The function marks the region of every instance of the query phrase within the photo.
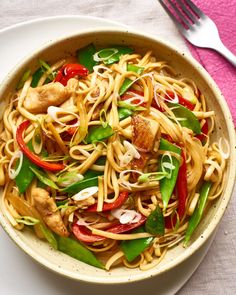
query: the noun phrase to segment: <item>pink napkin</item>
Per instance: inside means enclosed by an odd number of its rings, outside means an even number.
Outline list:
[[[227,102],[232,115],[236,127],[236,68],[233,66],[226,60],[217,53],[213,51],[207,49],[203,49],[195,47],[188,43],[188,45],[194,57],[199,61],[212,77],[215,81],[221,90]],[[193,0],[194,3],[207,15],[215,22],[218,28],[221,39],[225,46],[229,48],[236,55],[236,0]],[[209,40],[211,37],[209,35]]]

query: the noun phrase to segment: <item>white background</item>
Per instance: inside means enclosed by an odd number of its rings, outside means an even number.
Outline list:
[[[152,33],[160,36],[184,50],[187,50],[185,45],[172,23],[165,14],[156,0],[119,0],[115,1],[107,0],[69,0],[60,1],[52,0],[37,1],[17,0],[0,0],[0,29],[24,21],[46,16],[68,14],[96,16],[118,21],[137,29]],[[13,243],[0,227],[0,295],[11,295],[22,294],[26,295],[53,294],[90,294],[92,289],[95,294],[96,288],[89,289],[76,282],[61,278],[38,265],[13,244]],[[193,295],[198,294],[236,294],[236,193],[234,190],[234,195],[219,228],[214,241],[207,255],[202,263],[195,273],[187,283],[178,293],[182,295],[189,294]],[[158,287],[149,291],[147,283],[141,291],[147,292],[151,295],[158,294]],[[1,62],[8,58],[4,56],[0,56],[0,69],[1,67]],[[101,289],[97,288],[97,294],[102,294]],[[22,282],[21,277],[27,277]],[[14,50],[18,50],[17,43]],[[128,288],[132,293],[132,288]],[[24,42],[23,38],[20,42]]]

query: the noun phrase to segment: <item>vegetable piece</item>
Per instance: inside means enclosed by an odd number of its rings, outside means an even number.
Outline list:
[[[192,234],[196,228],[200,221],[202,217],[203,213],[207,200],[212,184],[211,182],[204,182],[201,188],[198,203],[194,211],[194,212],[189,221],[187,230],[185,236],[184,244],[187,245],[190,239]]]
[[[130,262],[132,261],[142,253],[145,249],[149,247],[152,242],[154,238],[153,237],[150,237],[146,238],[139,238],[141,239],[132,240],[122,241],[120,246],[125,255],[126,259]],[[144,228],[142,227],[141,227],[131,232],[134,233],[140,233],[145,232]]]
[[[102,141],[108,138],[114,134],[114,132],[112,128],[108,123],[107,126],[104,128],[102,125],[98,126],[93,126],[90,128],[89,129],[88,133],[85,139],[86,143],[95,143],[101,141]]]
[[[24,154],[23,156],[23,160],[21,168],[19,174],[16,176],[15,181],[17,185],[18,189],[20,193],[24,193],[32,181],[35,176],[33,172],[30,168],[36,168],[36,165],[31,162]],[[34,150],[33,149],[31,140],[27,145],[30,151]]]
[[[105,203],[104,202],[102,211],[109,211],[113,209],[117,208],[123,205],[128,198],[128,192],[121,192],[116,200],[112,203]],[[97,210],[97,204],[95,204],[91,206],[85,211],[90,212],[96,212]]]
[[[164,235],[165,231],[165,224],[163,215],[162,211],[158,205],[155,210],[151,212],[151,213],[148,217],[145,224],[145,228],[148,233],[155,235],[160,235],[160,236]]]
[[[117,109],[119,110],[118,111],[119,121],[121,121],[130,116],[132,116],[133,112],[133,111],[127,108],[121,107]]]
[[[93,235],[91,231],[84,226],[79,225],[75,223],[72,226],[72,230],[74,234],[77,239],[86,243],[93,243],[98,241],[102,241],[106,239],[106,238],[101,236],[95,235]],[[127,224],[121,224],[115,225],[106,230],[108,231],[106,232],[117,233],[123,233],[131,230],[140,226],[146,221],[146,217],[144,216],[143,215],[139,222]]]
[[[23,75],[19,81],[16,87],[17,90],[21,89],[24,85],[24,84],[27,80],[29,77],[31,73],[30,69],[29,71],[28,69]]]
[[[193,111],[195,107],[195,104],[192,103],[188,100],[179,95],[177,95],[178,97],[179,104],[187,108],[191,111]],[[173,92],[169,91],[167,91],[168,96],[166,96],[166,99],[174,99],[175,95]]]
[[[40,159],[41,158],[34,154],[33,154],[31,150],[28,148],[23,139],[23,133],[28,126],[29,126],[30,122],[29,120],[26,120],[19,125],[16,132],[16,139],[19,146],[22,151],[27,158],[33,162],[33,163],[42,168],[51,171],[55,171],[62,170],[66,167],[62,164],[49,163]]]
[[[185,156],[183,150],[181,154],[182,158],[182,164],[179,169],[176,185],[178,198],[178,207],[177,211],[180,219],[184,216],[186,206],[187,194],[187,169]]]
[[[192,130],[195,134],[199,134],[201,133],[201,129],[200,124],[197,118],[190,110],[183,106],[179,104],[173,103],[168,103],[168,105],[171,109],[181,126],[186,127]]]
[[[166,177],[160,180],[160,189],[163,202],[164,210],[166,210],[168,203],[174,189],[176,182],[178,174],[179,168],[179,164],[180,166],[179,160],[176,159],[176,157],[170,155],[170,158],[166,158],[169,160],[166,162],[171,164],[171,161],[174,168],[171,172],[171,177],[169,178]],[[173,152],[179,155],[181,154],[181,149],[175,145],[170,143],[170,142],[162,138],[161,138],[160,142],[160,146],[159,149],[163,151],[167,151]],[[163,167],[159,166],[159,171],[163,171]],[[161,163],[165,154],[161,156],[161,158],[160,163]]]
[[[133,53],[133,49],[130,48],[125,46],[115,46],[112,48],[108,48],[104,49],[99,52],[99,57],[103,59],[103,63],[107,65],[112,64],[120,60],[120,57],[123,55]],[[118,52],[114,53],[114,49],[118,50],[116,51]]]
[[[37,87],[38,83],[40,79],[44,73],[44,71],[41,67],[37,69],[34,73],[32,77],[31,86],[32,87],[34,88]]]
[[[84,175],[84,179],[77,182],[61,190],[70,194],[75,194],[84,189],[90,187],[94,186],[98,186],[98,176],[103,174],[103,172],[97,171],[88,170]]]
[[[73,239],[58,236],[57,240],[58,242],[58,250],[78,260],[99,268],[104,269],[104,267],[102,263],[98,260],[97,259],[93,253],[77,241]]]
[[[208,129],[208,124],[207,120],[206,120],[201,129],[201,134],[196,135],[196,139],[197,138],[204,143],[205,139],[206,141],[206,136],[208,135],[208,131],[209,127]]]
[[[128,78],[126,78],[123,83],[121,87],[120,86],[119,95],[123,95],[132,85],[134,81]],[[141,75],[144,69],[143,67],[135,66],[137,65],[128,64],[127,67],[127,71],[135,72],[136,73],[140,75]]]
[[[51,230],[47,228],[44,224],[40,224],[40,228],[43,233],[44,236],[49,243],[53,248],[57,250],[58,248],[57,240],[56,239],[54,235]]]
[[[98,64],[95,60],[94,62],[93,56],[96,52],[96,50],[94,44],[90,43],[92,44],[87,45],[87,46],[82,48],[77,51],[77,58],[80,64],[84,65],[89,71],[90,73],[93,71],[93,67],[97,65]]]
[[[88,75],[89,74],[89,70],[87,68],[80,64],[66,64],[58,71],[57,76],[56,76],[54,81],[56,82],[60,82],[62,85],[66,86],[69,79],[70,79],[76,76],[84,77]]]
[[[46,173],[45,173],[34,167],[30,167],[30,168],[34,174],[40,181],[41,182],[47,186],[51,187],[55,189],[59,189],[57,185],[50,179],[47,177]]]

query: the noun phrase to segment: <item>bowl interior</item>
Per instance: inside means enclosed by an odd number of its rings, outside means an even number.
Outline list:
[[[64,56],[74,54],[76,50],[92,42],[101,47],[117,44],[124,44],[133,47],[137,52],[144,53],[149,50],[152,50],[157,59],[167,61],[177,72],[181,76],[188,77],[194,80],[202,93],[206,96],[208,108],[215,111],[217,118],[215,131],[212,139],[224,137],[229,141],[232,151],[234,144],[234,131],[230,114],[226,104],[217,87],[211,78],[206,73],[201,66],[190,57],[186,57],[185,55],[153,37],[148,37],[138,33],[117,29],[108,30],[106,29],[99,29],[78,34],[65,39],[50,43],[42,48],[15,68],[14,72],[10,73],[1,87],[0,96],[1,100],[12,92],[13,92],[18,80],[27,68],[35,69],[39,58],[52,62]],[[26,252],[36,260],[47,267],[66,276],[76,279],[96,283],[116,283],[134,281],[151,277],[168,270],[176,265],[188,257],[201,246],[204,242],[213,232],[221,218],[230,198],[235,178],[235,156],[232,152],[227,167],[227,184],[221,196],[208,211],[203,220],[199,225],[192,239],[191,244],[186,250],[180,245],[170,250],[160,264],[156,267],[145,272],[135,269],[116,268],[110,272],[104,271],[90,266],[52,249],[47,243],[39,240],[29,231],[20,232],[13,229],[7,220],[5,213],[3,209],[2,202],[0,202],[0,220],[4,228],[14,241]]]

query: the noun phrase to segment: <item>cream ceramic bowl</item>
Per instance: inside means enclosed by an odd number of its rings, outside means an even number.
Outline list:
[[[16,67],[6,78],[0,88],[0,99],[2,100],[10,91],[14,91],[17,82],[27,68],[33,69],[37,67],[37,62],[38,58],[49,61],[54,61],[70,53],[74,54],[76,50],[92,42],[100,46],[111,46],[115,44],[128,45],[134,48],[140,53],[144,53],[148,50],[152,50],[159,60],[165,60],[182,75],[193,79],[196,83],[201,91],[207,98],[207,104],[210,109],[215,111],[216,115],[216,125],[214,136],[216,138],[223,136],[229,141],[231,150],[230,158],[228,162],[227,171],[227,183],[221,197],[215,202],[199,225],[191,240],[191,245],[186,249],[179,245],[169,251],[161,263],[156,267],[147,271],[141,271],[138,269],[126,269],[121,267],[110,271],[101,270],[76,260],[58,251],[52,250],[47,243],[39,240],[32,233],[28,231],[21,232],[14,229],[7,220],[0,197],[0,221],[4,229],[16,244],[24,251],[43,266],[67,277],[87,282],[104,284],[125,283],[141,280],[155,276],[174,268],[183,261],[189,258],[194,252],[199,250],[200,248],[213,233],[220,221],[230,199],[235,179],[235,168],[236,162],[234,150],[235,144],[235,134],[231,116],[225,101],[216,85],[212,79],[207,73],[192,57],[188,56],[162,41],[153,36],[149,36],[133,31],[121,29],[113,29],[102,28],[95,30],[85,31],[56,41],[52,41],[32,54]]]

